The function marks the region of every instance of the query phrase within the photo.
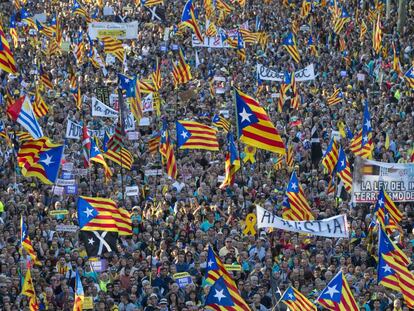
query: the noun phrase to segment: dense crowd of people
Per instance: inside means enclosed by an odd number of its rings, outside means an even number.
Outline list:
[[[235,0],[234,9],[220,24],[223,29],[235,29],[246,21],[253,30],[257,19],[269,37],[267,45],[246,45],[246,63],[239,60],[233,48],[192,48],[190,28],[179,35],[173,35],[173,29],[180,21],[184,1],[164,1],[162,19],[153,19],[150,11],[130,0],[106,0],[100,8],[99,1],[84,1],[83,5],[87,12],[96,12],[96,20],[121,22],[138,21],[138,38],[124,41],[127,53],[125,65],[117,61],[107,66],[108,75],[94,68],[87,59],[77,65],[71,52],[62,51],[51,56],[46,54],[47,38],[30,31],[20,24],[18,11],[12,2],[0,2],[2,24],[18,66],[18,76],[0,72],[0,91],[4,100],[7,88],[15,98],[34,90],[38,65],[50,74],[54,90],[44,90],[43,96],[50,109],[48,114],[39,120],[45,135],[57,143],[65,143],[65,161],[74,163],[75,168],[83,168],[81,140],[65,139],[67,120],[88,124],[89,128],[99,129],[112,124],[113,119],[92,117],[90,99],[96,95],[96,89],[106,87],[115,94],[118,72],[145,77],[151,73],[157,58],[161,59],[162,85],[160,114],[145,112],[150,125],[137,127],[138,140],[124,139],[125,147],[132,152],[134,159],[132,170],[127,170],[108,161],[114,174],[110,182],[105,182],[101,166],[93,165],[86,175],[76,175],[79,193],[56,195],[52,187],[22,176],[13,151],[3,138],[0,143],[0,202],[0,309],[5,310],[28,310],[28,298],[21,295],[21,282],[27,268],[27,253],[20,248],[20,216],[24,217],[33,246],[42,264],[31,267],[36,296],[44,310],[73,310],[76,270],[80,273],[86,297],[92,297],[94,310],[148,311],[155,310],[202,310],[210,286],[205,280],[209,244],[226,264],[240,265],[240,269],[231,272],[242,296],[253,310],[287,310],[278,300],[291,284],[312,301],[339,270],[343,271],[361,310],[408,310],[400,294],[377,284],[377,265],[375,251],[369,248],[368,227],[372,219],[373,204],[351,204],[349,194],[341,197],[328,193],[329,176],[320,163],[313,163],[311,157],[312,128],[317,132],[324,152],[334,131],[338,131],[338,122],[342,121],[355,133],[361,127],[364,101],[368,100],[371,116],[375,160],[392,163],[408,163],[413,150],[413,97],[410,87],[393,69],[393,43],[398,51],[403,73],[409,69],[413,56],[413,1],[407,4],[405,26],[397,32],[398,4],[392,0],[390,15],[386,18],[385,5],[379,9],[384,36],[380,56],[373,52],[369,13],[375,6],[374,1],[338,1],[352,17],[340,36],[333,34],[328,1],[312,1],[312,11],[305,19],[300,16],[301,1],[247,0],[243,10]],[[294,168],[274,169],[279,155],[258,149],[255,163],[244,163],[236,175],[234,186],[219,190],[219,178],[224,175],[226,133],[219,129],[220,151],[175,150],[178,172],[177,180],[167,178],[160,156],[149,152],[148,141],[161,127],[161,120],[168,120],[172,141],[176,141],[174,123],[180,119],[197,120],[210,126],[213,114],[227,111],[234,131],[233,85],[257,99],[266,109],[285,143],[292,143],[294,150]],[[310,236],[279,230],[258,230],[255,235],[244,235],[246,214],[254,212],[255,203],[280,215],[285,192],[292,170],[296,171],[316,220],[346,213],[350,232],[350,239],[338,239]],[[96,272],[77,233],[55,230],[58,225],[78,225],[76,202],[78,195],[110,197],[131,213],[133,235],[119,237],[116,250],[102,256],[108,266]],[[297,83],[301,99],[298,111],[285,106],[282,113],[277,111],[277,98],[271,95],[279,92],[280,83],[264,81],[259,91],[255,71],[257,62],[280,72],[302,69],[313,62],[318,77],[309,82]],[[62,20],[63,42],[74,42],[78,30],[87,31],[86,18],[71,13],[72,1],[30,1],[19,1],[31,14],[46,13],[49,20],[54,13]],[[194,80],[175,89],[171,74],[172,62],[176,57],[176,46],[182,47]],[[411,203],[401,203],[403,236],[399,241],[404,252],[413,259],[413,212]],[[301,57],[300,64],[295,63],[282,45],[282,39],[295,21],[298,25],[297,43]],[[72,67],[77,71],[84,100],[81,112],[77,109],[69,90],[68,76]],[[9,18],[17,12],[19,45],[14,47],[8,32]],[[343,89],[344,101],[334,106],[328,106],[325,98],[337,88]],[[1,122],[11,132],[22,129],[7,117],[3,100]],[[211,79],[216,76],[226,78],[219,86],[222,94],[210,95]],[[182,287],[173,275],[187,271],[193,281]],[[312,55],[306,47],[310,32],[315,39],[319,55]],[[203,1],[194,1],[200,23],[205,24]],[[342,137],[341,142],[352,165],[355,157],[349,150],[349,140]],[[139,186],[138,196],[125,196],[125,186]],[[361,41],[360,30],[362,19],[368,26],[368,32]],[[113,14],[104,16],[102,7],[112,7]],[[52,210],[67,210],[68,214],[53,216]],[[387,134],[390,140],[389,148],[384,147]],[[149,170],[164,173],[147,176]],[[345,42],[347,54],[339,50]],[[240,144],[241,159],[246,153]],[[171,32],[165,39],[167,26]],[[102,46],[96,45],[102,55]]]

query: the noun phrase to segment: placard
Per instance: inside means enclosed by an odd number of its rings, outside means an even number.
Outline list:
[[[94,40],[98,37],[110,36],[120,40],[129,39],[137,39],[138,35],[138,21],[132,21],[134,22],[125,23],[103,22],[95,22],[89,23],[88,29],[88,33],[92,40]]]
[[[189,284],[193,284],[191,275],[187,272],[183,272],[181,273],[177,273],[173,275],[173,277],[176,283],[178,284],[179,288],[184,288]]]
[[[271,69],[261,64],[257,64],[256,70],[259,78],[262,80],[271,81],[276,81],[280,82],[284,80],[284,78],[285,72],[283,71],[278,72]],[[302,69],[295,72],[295,78],[296,82],[307,81],[314,80],[317,76],[314,71],[314,64],[311,64],[306,67]]]
[[[59,224],[57,225],[56,226],[56,231],[63,232],[70,232],[74,233],[78,231],[79,229],[79,227],[75,225],[69,225]]]
[[[64,209],[60,210],[51,210],[49,211],[49,215],[52,216],[66,215],[70,212],[68,210]]]
[[[139,196],[139,187],[137,186],[128,186],[125,188],[125,192],[126,196]]]

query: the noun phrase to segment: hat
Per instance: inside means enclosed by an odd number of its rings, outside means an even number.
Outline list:
[[[164,304],[168,304],[168,302],[166,298],[162,298],[161,300],[160,298],[159,305]]]
[[[157,294],[153,293],[149,296],[150,299],[154,297],[158,299],[158,298]]]

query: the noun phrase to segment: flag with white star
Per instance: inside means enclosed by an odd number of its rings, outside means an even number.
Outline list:
[[[305,196],[304,192],[300,183],[299,182],[295,171],[293,171],[286,192],[288,202],[285,207],[284,205],[282,217],[285,219],[290,220],[303,221],[308,220],[312,220],[315,218],[312,214],[310,206]]]
[[[382,188],[378,194],[378,198],[375,207],[374,212],[376,219],[378,219],[379,223],[385,228],[387,233],[392,233],[396,229],[401,232],[402,230],[399,224],[401,221],[403,216],[402,212],[401,212],[387,193]]]
[[[372,133],[371,120],[368,105],[368,101],[364,101],[363,123],[362,128],[355,137],[351,140],[350,149],[355,155],[359,156],[364,158],[371,159],[374,146],[372,139]]]
[[[116,250],[116,246],[118,235],[119,234],[115,232],[101,231],[79,231],[79,238],[81,242],[82,242],[89,257],[98,257],[103,255],[103,254],[111,252]]]
[[[229,291],[223,277],[220,277],[211,287],[208,295],[206,299],[205,304],[206,307],[210,307],[214,310],[217,310],[217,308],[224,307],[233,307],[236,305],[233,301]]]
[[[200,149],[214,151],[219,151],[219,146],[217,138],[217,130],[201,123],[194,121],[186,121],[182,120],[176,122],[176,127],[177,147],[180,149]]]
[[[399,247],[393,243],[387,235],[382,227],[379,229],[378,244],[378,256],[377,279],[379,284],[391,289],[395,290],[403,295],[405,303],[410,309],[414,308],[414,274],[407,268],[411,263],[409,259]]]
[[[296,289],[293,287],[289,287],[285,292],[281,298],[280,301],[287,305],[291,311],[304,311],[302,310],[316,311],[317,309],[315,305],[310,301],[301,293]]]
[[[58,176],[59,166],[60,166],[63,153],[64,146],[59,144],[53,144],[48,138],[44,137],[43,138],[25,141],[21,146],[19,150],[18,157],[19,166],[22,166],[22,175],[26,177],[36,177],[46,184],[54,184]]]
[[[255,99],[235,88],[235,99],[237,134],[238,138],[244,143],[248,145],[273,152],[283,155],[286,153],[284,144],[278,132],[267,114],[267,113]]]
[[[113,200],[104,198],[80,196],[77,203],[78,211],[78,221],[80,230],[85,231],[101,231],[101,230],[113,232],[117,232],[121,235],[132,235],[132,224],[130,215],[126,210],[117,207],[116,203]]]
[[[323,289],[319,296],[316,300],[317,303],[321,305],[328,310],[336,310],[359,311],[359,308],[356,302],[352,292],[341,270],[337,275],[330,281],[325,289]]]
[[[345,188],[348,193],[351,193],[352,189],[352,183],[353,179],[349,162],[348,161],[345,152],[341,146],[339,149],[338,157],[338,161],[336,167],[337,174],[343,182]]]

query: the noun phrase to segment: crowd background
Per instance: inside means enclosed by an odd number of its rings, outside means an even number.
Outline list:
[[[328,193],[329,178],[321,164],[311,162],[311,129],[316,126],[323,151],[341,119],[355,132],[361,127],[363,100],[369,101],[375,149],[374,159],[385,162],[409,163],[413,148],[413,96],[406,82],[392,70],[392,42],[396,43],[404,73],[410,67],[413,55],[413,1],[407,4],[405,27],[397,33],[397,3],[391,0],[391,13],[388,19],[382,13],[383,49],[378,57],[372,52],[372,25],[368,23],[368,9],[374,7],[374,1],[345,1],[341,3],[353,17],[346,27],[345,41],[349,55],[348,66],[339,48],[339,39],[332,33],[328,9],[315,5],[308,19],[300,19],[301,2],[292,0],[287,8],[279,0],[248,1],[244,10],[237,9],[224,22],[222,28],[232,29],[247,21],[252,29],[258,15],[264,30],[270,37],[267,47],[248,46],[246,63],[240,62],[233,49],[192,48],[189,31],[181,36],[170,36],[169,46],[176,44],[183,48],[194,78],[189,84],[175,90],[170,72],[174,51],[161,51],[165,27],[179,24],[184,1],[165,1],[165,22],[153,21],[147,10],[129,0],[103,2],[114,9],[114,16],[104,16],[100,8],[97,18],[104,21],[139,21],[138,40],[127,40],[127,74],[146,76],[151,73],[157,57],[162,60],[161,116],[169,121],[171,136],[175,140],[173,126],[176,119],[199,119],[204,123],[220,110],[230,110],[230,121],[234,124],[232,85],[253,96],[257,90],[255,67],[257,61],[278,71],[300,69],[313,62],[319,76],[313,81],[298,84],[301,101],[299,110],[284,109],[283,113],[277,113],[276,100],[270,95],[279,91],[278,83],[267,83],[256,98],[265,106],[284,141],[294,143],[294,166],[316,219],[321,219],[342,213],[347,215],[351,234],[351,239],[334,239],[302,235],[281,231],[259,231],[253,236],[243,235],[244,219],[257,203],[280,214],[284,193],[292,169],[285,167],[275,171],[277,155],[258,150],[255,164],[246,163],[236,176],[235,186],[220,191],[217,177],[224,175],[225,132],[219,131],[220,152],[176,150],[178,177],[175,181],[163,176],[144,176],[145,169],[161,168],[160,156],[149,154],[147,142],[153,132],[160,129],[160,118],[150,112],[150,126],[139,128],[139,140],[123,142],[134,155],[133,169],[129,171],[111,165],[115,175],[109,183],[104,183],[103,170],[95,165],[87,176],[77,178],[80,195],[111,197],[132,213],[133,236],[118,239],[117,251],[106,255],[108,270],[99,274],[90,268],[83,243],[79,242],[77,233],[57,232],[56,224],[77,224],[76,195],[55,196],[51,187],[22,176],[5,141],[1,141],[0,217],[0,309],[5,310],[27,310],[27,299],[20,294],[21,278],[26,268],[26,258],[19,250],[19,217],[24,214],[32,243],[43,265],[31,268],[36,294],[46,310],[72,310],[75,270],[80,271],[86,296],[92,296],[95,310],[202,310],[208,287],[203,279],[208,245],[212,245],[225,263],[239,263],[242,269],[233,274],[242,296],[254,310],[271,310],[284,290],[291,284],[309,298],[315,298],[340,268],[344,272],[361,310],[407,310],[399,294],[376,284],[376,255],[368,251],[367,229],[371,220],[373,204],[349,204],[349,196],[338,198]],[[45,55],[41,39],[20,29],[18,34],[24,39],[13,51],[19,71],[18,78],[0,72],[0,91],[4,96],[7,86],[16,97],[34,85],[36,67],[40,64],[51,75],[54,89],[45,92],[44,98],[50,109],[48,115],[39,120],[45,135],[57,142],[66,142],[65,160],[82,168],[81,141],[65,140],[66,120],[82,120],[94,129],[110,121],[91,117],[89,100],[84,101],[82,111],[78,111],[69,92],[68,76],[72,55],[64,52],[50,57]],[[63,41],[71,41],[79,29],[87,30],[85,19],[71,14],[72,1],[29,1],[24,6],[32,13],[56,14],[63,19]],[[108,78],[85,61],[76,68],[80,77],[82,94],[91,99],[98,85],[105,85],[115,90],[118,72],[122,71],[120,62],[108,67]],[[298,31],[297,42],[302,60],[300,64],[294,63],[281,44],[282,37],[290,28],[293,20],[298,20],[300,25],[308,24],[317,42],[319,57],[311,56],[306,46],[309,35],[305,28]],[[411,203],[397,204],[404,213],[402,249],[413,259],[413,212]],[[225,93],[210,96],[208,79],[216,75],[226,77]],[[337,86],[345,91],[345,102],[332,107],[326,104],[326,98]],[[15,7],[12,2],[1,2],[0,7],[2,23],[6,30]],[[191,274],[194,284],[180,289],[171,276],[185,270]],[[122,186],[139,185],[140,196],[122,198]],[[362,18],[367,22],[368,32],[361,42],[359,28]],[[347,148],[349,142],[344,137],[341,142],[352,165],[354,158]],[[70,213],[59,217],[48,214],[55,209],[67,209]],[[3,112],[1,119],[10,128],[19,129]],[[97,6],[92,0],[83,4],[87,11],[93,12]],[[186,101],[180,95],[191,88],[194,95]],[[391,140],[388,150],[384,146],[387,132]],[[359,73],[365,73],[365,81],[356,80]],[[200,9],[199,20],[204,21],[204,11]],[[201,63],[196,69],[196,50]],[[298,126],[290,126],[297,119],[303,122]],[[286,310],[280,303],[275,310]],[[202,8],[200,1],[194,1],[197,7]],[[358,10],[359,20],[353,18]]]

